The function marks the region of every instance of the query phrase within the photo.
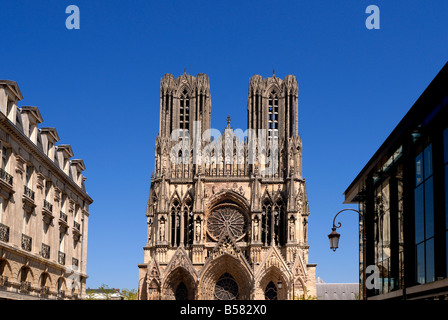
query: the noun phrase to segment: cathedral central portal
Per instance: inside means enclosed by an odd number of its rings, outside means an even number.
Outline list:
[[[298,133],[298,85],[295,77],[290,75],[285,78],[253,76],[249,81],[248,114],[249,137],[240,138],[230,126],[230,117],[220,137],[207,140],[210,124],[211,105],[209,79],[204,73],[194,77],[185,73],[177,78],[167,73],[161,80],[160,107],[160,126],[155,149],[155,169],[152,177],[147,208],[148,237],[144,252],[144,263],[139,264],[139,299],[215,300],[294,299],[307,294],[315,295],[315,264],[308,263],[309,248],[307,239],[309,210],[302,170],[302,141]],[[249,132],[261,133],[252,145],[253,134]]]

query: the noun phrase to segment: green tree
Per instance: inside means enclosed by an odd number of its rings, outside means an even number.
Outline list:
[[[305,291],[302,295],[296,296],[294,294],[294,300],[317,300],[317,297],[315,296],[309,295],[309,290],[307,289],[305,289]]]
[[[124,300],[137,300],[137,290],[135,289],[123,289],[122,292],[122,294],[124,298]]]
[[[86,299],[89,300],[110,300],[113,294],[117,292],[117,289],[111,288],[107,285],[103,283],[99,289],[99,290],[86,289]],[[96,296],[98,294],[100,295],[104,298],[97,298]]]

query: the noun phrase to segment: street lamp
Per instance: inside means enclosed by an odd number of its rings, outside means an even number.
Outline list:
[[[330,247],[334,252],[338,248],[338,244],[340,236],[340,234],[336,232],[336,228],[332,228],[332,232],[328,235],[328,237],[330,241]]]
[[[336,218],[341,212],[346,211],[352,211],[357,212],[362,219],[363,223],[363,279],[363,295],[364,301],[366,298],[366,270],[365,266],[366,260],[366,235],[364,221],[364,217],[360,211],[353,209],[343,209],[336,214],[333,220],[333,224],[332,231],[328,236],[330,243],[330,249],[332,249],[334,253],[338,247],[339,240],[340,236],[340,234],[336,232],[336,229],[341,227],[341,223],[339,221],[337,227],[335,223]]]

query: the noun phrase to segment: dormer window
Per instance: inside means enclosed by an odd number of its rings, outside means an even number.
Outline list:
[[[53,143],[52,142],[48,142],[48,144],[47,155],[50,156],[50,151],[51,151],[53,147]]]
[[[12,110],[13,103],[14,102],[8,99],[7,104],[7,114],[5,115],[9,116],[11,110]]]
[[[274,91],[270,94],[268,102],[269,103],[268,108],[268,139],[277,138],[278,138],[278,99],[276,94]]]

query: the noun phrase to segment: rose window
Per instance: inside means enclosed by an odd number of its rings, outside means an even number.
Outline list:
[[[239,292],[238,286],[234,278],[228,273],[224,273],[218,280],[215,286],[215,292],[214,292],[216,301],[217,300],[237,300],[238,298],[238,290]]]
[[[246,219],[243,213],[236,208],[231,206],[224,206],[216,209],[211,212],[208,218],[207,223],[207,230],[209,235],[213,240],[217,241],[222,233],[225,231],[229,232],[235,240],[239,240],[245,235],[246,231]]]

